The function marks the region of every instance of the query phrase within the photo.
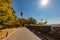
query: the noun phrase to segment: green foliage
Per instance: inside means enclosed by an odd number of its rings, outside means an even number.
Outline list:
[[[20,19],[19,20],[21,25],[24,26],[27,24],[28,24],[28,23],[27,19],[23,18],[22,18]]]
[[[28,24],[36,24],[37,23],[36,19],[35,19],[31,17],[32,18],[28,18]]]
[[[8,25],[9,25],[9,26],[14,24],[17,18],[15,14],[15,12],[11,5],[10,5],[12,2],[12,0],[0,0],[0,25],[5,25],[3,26]]]
[[[26,18],[23,18],[19,19],[19,21],[22,26],[26,26],[32,24],[36,24],[37,23],[36,19],[32,18],[24,19]]]
[[[0,29],[3,28],[3,25],[0,25]]]
[[[12,0],[0,0],[0,3],[6,3],[11,4],[12,2]]]
[[[44,25],[45,25],[49,22],[45,21],[47,22],[39,22],[38,25],[41,25],[39,26]]]

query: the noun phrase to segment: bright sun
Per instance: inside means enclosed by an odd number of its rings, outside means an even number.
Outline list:
[[[43,6],[47,6],[49,2],[49,0],[40,0],[40,5]]]

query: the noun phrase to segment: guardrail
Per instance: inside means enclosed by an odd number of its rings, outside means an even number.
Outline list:
[[[39,31],[47,32],[51,31],[51,26],[25,26],[28,28],[32,31],[32,30]]]

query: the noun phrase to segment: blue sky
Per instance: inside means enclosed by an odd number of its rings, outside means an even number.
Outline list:
[[[41,5],[39,5],[40,0],[13,0],[13,2],[12,6],[16,12],[16,14],[18,17],[22,17],[20,16],[21,8],[22,10],[24,15],[22,16],[25,18],[33,17],[34,18],[39,22],[41,19],[45,19],[43,20],[47,19],[48,20],[48,24],[53,24],[58,23],[59,25],[60,21],[60,0],[50,0],[49,4],[45,7],[41,7]]]

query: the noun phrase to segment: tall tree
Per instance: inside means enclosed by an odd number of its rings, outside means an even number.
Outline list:
[[[36,19],[35,19],[31,17],[29,18],[28,19],[28,24],[36,24],[37,23]]]
[[[27,19],[23,18],[21,18],[20,21],[21,25],[24,26],[27,24],[28,24],[28,23]]]
[[[3,24],[10,24],[14,22],[15,22],[16,17],[15,12],[11,5],[12,1],[13,0],[0,0],[0,25]]]

